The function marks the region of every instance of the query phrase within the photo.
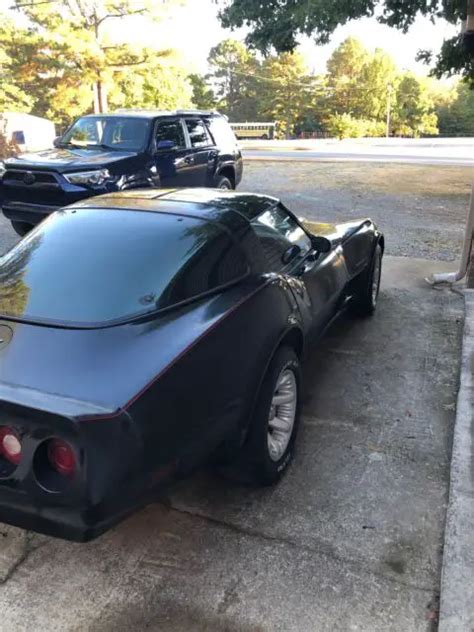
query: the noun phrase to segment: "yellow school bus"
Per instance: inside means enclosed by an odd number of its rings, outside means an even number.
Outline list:
[[[238,122],[234,123],[229,123],[235,135],[239,139],[274,139],[275,123],[273,122],[260,122],[256,123],[252,122],[247,122],[243,123]]]

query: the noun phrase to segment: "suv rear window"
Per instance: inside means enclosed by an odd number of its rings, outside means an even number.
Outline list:
[[[168,307],[191,299],[243,277],[247,272],[247,263],[242,252],[226,232],[217,225],[206,221],[165,213],[95,209],[72,209],[55,213],[0,259],[0,314],[35,322],[47,322],[76,325],[90,325],[122,319]]]
[[[216,145],[223,147],[230,147],[234,148],[237,143],[235,135],[229,124],[221,117],[213,117],[206,120],[206,122],[213,137]]]

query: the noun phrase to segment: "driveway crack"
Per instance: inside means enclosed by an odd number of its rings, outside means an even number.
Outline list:
[[[15,575],[18,570],[28,559],[30,555],[40,548],[41,548],[42,544],[37,544],[35,547],[33,538],[30,533],[26,533],[18,556],[5,573],[0,579],[0,586],[4,586]]]
[[[349,558],[345,558],[337,554],[332,547],[322,544],[318,547],[314,547],[297,542],[291,539],[277,535],[273,535],[219,519],[202,513],[166,504],[167,509],[171,510],[177,513],[200,519],[218,527],[231,531],[237,534],[260,539],[266,542],[272,543],[276,543],[310,553],[324,556],[329,558],[336,562],[345,564],[366,575],[378,577],[384,580],[409,589],[432,594],[438,590],[438,586],[419,586],[409,582],[405,582],[381,572],[376,571],[363,568],[358,561]]]

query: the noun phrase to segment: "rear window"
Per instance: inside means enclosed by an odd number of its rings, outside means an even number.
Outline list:
[[[240,249],[223,229],[213,223],[177,215],[149,212],[94,209],[71,209],[54,213],[26,238],[0,259],[0,314],[35,322],[48,322],[81,325],[89,325],[122,319],[168,307],[187,301],[243,277],[247,272],[247,263]]]
[[[237,143],[235,135],[229,124],[221,117],[212,117],[206,121],[212,135],[216,144],[221,147],[234,147]]]

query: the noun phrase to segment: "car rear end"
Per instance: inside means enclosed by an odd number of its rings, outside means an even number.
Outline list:
[[[0,521],[24,528],[75,541],[86,541],[100,534],[132,510],[139,497],[142,502],[143,494],[137,495],[137,478],[130,474],[137,468],[140,443],[129,415],[120,412],[108,420],[101,417],[90,420],[90,407],[79,402],[71,402],[52,395],[47,407],[61,409],[61,414],[45,409],[46,398],[21,389],[14,393],[7,385],[0,385]],[[37,407],[18,402],[26,402],[38,398]],[[78,417],[81,410],[88,413],[83,421]]]

